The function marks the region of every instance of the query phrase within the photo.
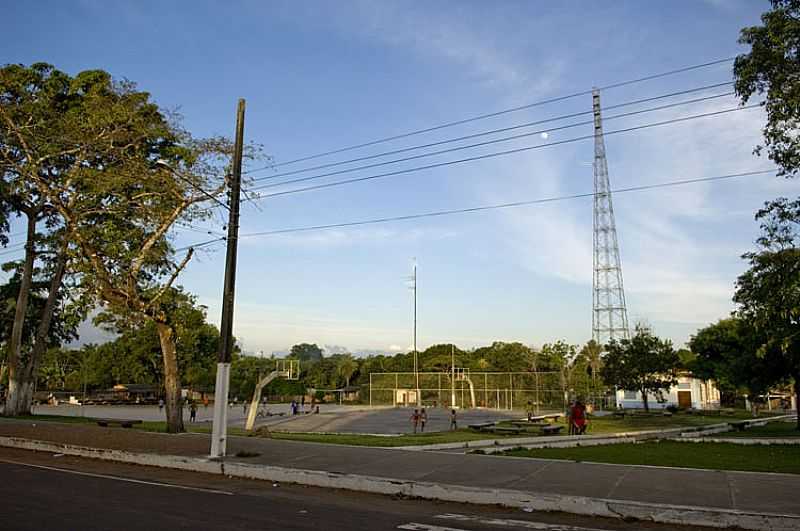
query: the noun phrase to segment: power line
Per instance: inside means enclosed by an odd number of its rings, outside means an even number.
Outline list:
[[[190,223],[176,223],[177,226],[176,229],[177,230],[189,231],[198,233],[212,235],[222,234],[220,231],[214,230],[210,228],[202,227],[194,225]]]
[[[222,201],[200,186],[196,184],[190,179],[181,174],[179,170],[173,167],[163,160],[160,159],[156,161],[156,165],[166,168],[169,171],[179,179],[206,197],[224,208],[229,210],[229,206],[222,202]]]
[[[567,144],[594,138],[593,134],[559,141],[518,148],[432,164],[344,180],[325,183],[267,194],[259,198],[260,199],[322,189],[332,187],[381,178],[393,176],[469,162],[524,152],[559,145]],[[714,116],[760,107],[760,103],[751,105],[678,118],[621,129],[604,132],[604,136],[617,134],[683,122],[706,117]]]
[[[250,189],[259,190],[318,179],[372,168],[385,166],[462,150],[516,140],[544,133],[548,133],[593,124],[593,119],[561,126],[537,130],[501,138],[419,154],[401,158],[354,167],[316,175],[293,179],[277,183],[261,185]],[[720,94],[638,110],[605,117],[606,121],[628,117],[710,100],[730,96],[733,92]],[[594,111],[588,111],[589,115]]]
[[[548,118],[507,127],[499,128],[458,137],[404,148],[387,151],[380,153],[353,158],[347,160],[323,164],[275,174],[254,179],[255,182],[308,172],[382,157],[446,144],[493,134],[514,130],[575,117],[594,114],[592,110],[587,110]],[[732,85],[732,82],[723,82],[670,93],[617,104],[604,107],[605,110],[614,109],[702,91]],[[250,172],[251,174],[268,168],[262,168]]]
[[[273,230],[240,234],[239,238],[255,237],[338,228],[375,224],[460,214],[540,204],[592,197],[594,192],[581,193],[544,198],[456,209],[444,210],[405,215],[347,222]],[[714,181],[730,180],[735,178],[768,174],[776,172],[777,168],[758,170],[700,178],[669,181],[658,183],[614,189],[609,192],[615,194],[641,191]],[[176,248],[174,252],[180,252],[191,248],[196,249],[226,241],[225,236]]]
[[[205,241],[188,245],[175,249],[174,252],[181,252],[190,249],[197,249],[205,247],[214,243],[219,242],[226,241],[227,238],[224,236]]]
[[[416,130],[375,140],[302,157],[263,168],[252,169],[246,173],[284,166],[318,158],[413,136],[502,115],[590,94],[593,89],[589,89],[562,96],[539,101],[490,113],[479,115],[434,126]],[[729,57],[704,63],[689,66],[603,86],[597,88],[605,90],[621,87],[707,67],[725,63],[732,61],[736,57]]]
[[[281,229],[241,234],[239,238],[256,237],[339,228],[385,223],[390,222],[411,220],[430,217],[436,217],[532,205],[593,197],[595,192],[582,193],[495,204],[464,208],[426,212],[420,213],[347,222]],[[778,168],[743,172],[707,177],[668,181],[657,183],[614,189],[609,192],[614,194],[634,192],[708,182],[728,180],[737,178],[775,173]],[[210,240],[193,246],[195,247],[208,245],[225,239]]]

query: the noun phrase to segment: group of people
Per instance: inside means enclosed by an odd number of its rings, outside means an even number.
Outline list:
[[[415,409],[414,410],[409,420],[411,420],[414,434],[418,433],[424,433],[425,428],[428,418],[427,412],[425,408]],[[457,416],[456,409],[451,409],[449,416],[450,420],[450,431],[454,431],[457,430]]]

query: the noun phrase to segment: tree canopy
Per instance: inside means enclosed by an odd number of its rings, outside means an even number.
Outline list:
[[[734,300],[738,305],[737,315],[753,325],[760,339],[758,354],[769,366],[769,375],[773,375],[775,384],[793,380],[796,393],[800,393],[800,230],[800,200],[789,201],[783,197],[767,203],[755,216],[760,221],[761,235],[756,242],[758,250],[742,255],[749,263],[750,268],[737,279]]]
[[[302,344],[297,344],[291,347],[290,352],[291,357],[300,361],[302,366],[302,362],[319,362],[323,357],[323,350],[315,344],[301,343]]]
[[[762,25],[742,29],[739,42],[750,46],[750,52],[737,57],[734,64],[735,89],[742,102],[746,104],[753,95],[766,94],[765,107],[767,115],[767,122],[763,130],[765,145],[755,148],[759,153],[765,146],[769,157],[779,166],[781,175],[795,176],[800,168],[800,137],[797,133],[800,116],[800,40],[800,0],[772,0],[772,9],[761,16]]]
[[[637,326],[635,334],[630,339],[612,340],[607,346],[607,352],[601,374],[607,383],[623,390],[635,390],[640,392],[645,410],[649,410],[648,393],[659,393],[677,384],[676,370],[680,362],[670,340],[663,340],[653,335],[646,329]]]
[[[739,393],[746,394],[755,402],[758,396],[766,393],[773,384],[783,376],[774,371],[780,368],[774,357],[775,351],[764,352],[760,350],[763,340],[759,337],[755,327],[748,321],[734,317],[721,320],[700,330],[692,336],[689,343],[691,350],[697,357],[688,365],[694,375],[700,378],[715,380],[724,401]]]

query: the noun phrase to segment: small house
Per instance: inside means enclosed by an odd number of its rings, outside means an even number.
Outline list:
[[[648,407],[653,408],[665,408],[670,405],[686,409],[720,409],[720,393],[714,382],[710,380],[703,380],[696,378],[689,373],[681,373],[677,379],[678,384],[658,394],[648,393]],[[616,390],[616,397],[617,407],[627,409],[638,409],[645,408],[640,391],[624,390]]]

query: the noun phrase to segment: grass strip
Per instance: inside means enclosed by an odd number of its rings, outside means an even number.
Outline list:
[[[661,466],[721,470],[728,470],[800,474],[800,445],[788,445],[750,446],[728,443],[659,441],[661,442],[631,443],[570,448],[512,449],[499,455],[519,457],[569,460],[578,462],[587,461],[617,464]]]

